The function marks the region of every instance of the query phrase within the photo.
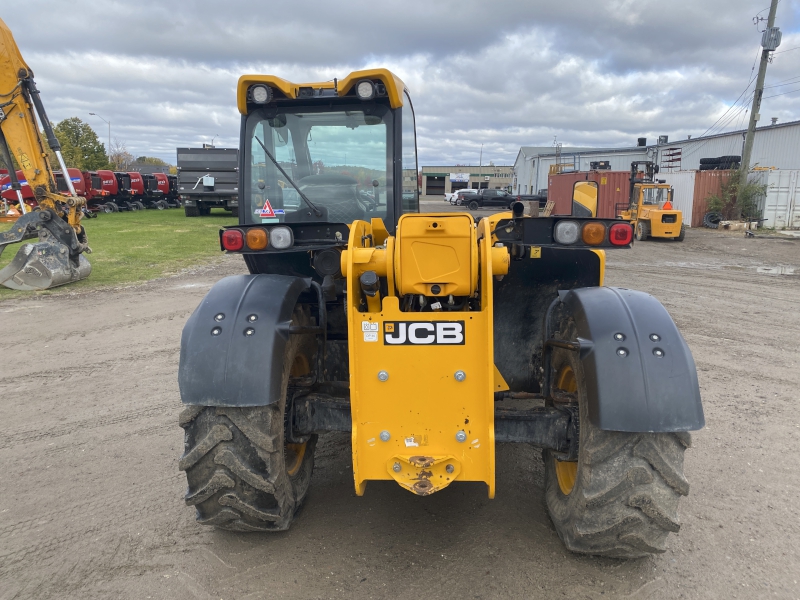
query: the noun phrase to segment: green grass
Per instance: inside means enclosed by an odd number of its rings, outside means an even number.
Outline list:
[[[0,286],[0,300],[16,297],[83,290],[145,281],[177,273],[185,268],[209,263],[222,256],[219,246],[218,230],[221,226],[234,224],[239,221],[224,210],[216,209],[207,217],[186,218],[181,208],[161,211],[151,210],[105,214],[101,212],[97,219],[83,219],[92,253],[86,257],[92,265],[92,273],[87,279],[45,292],[20,292]],[[16,244],[6,248],[0,260],[0,269],[12,260],[21,244]],[[10,229],[10,224],[1,223],[0,230]]]

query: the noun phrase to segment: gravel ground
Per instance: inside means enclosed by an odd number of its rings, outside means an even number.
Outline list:
[[[746,239],[740,235],[690,230],[684,243],[651,241],[609,254],[606,284],[641,289],[657,295],[677,321],[696,358],[707,421],[685,458],[691,493],[681,503],[682,532],[669,538],[667,554],[629,562],[572,555],[563,548],[545,512],[540,452],[520,444],[497,447],[497,498],[489,501],[482,485],[458,484],[421,499],[388,482],[370,483],[364,498],[354,496],[347,436],[333,435],[321,439],[309,501],[289,532],[273,535],[241,534],[217,531],[195,524],[193,510],[183,505],[184,475],[176,468],[184,440],[176,421],[180,406],[176,375],[181,327],[211,285],[224,275],[245,272],[241,259],[229,257],[216,266],[134,287],[12,300],[0,302],[0,321],[6,346],[0,378],[4,430],[0,445],[0,598],[382,598],[386,597],[477,598],[800,598],[799,514],[800,474],[800,418],[797,407],[800,384],[800,240]],[[768,274],[779,267],[796,275]]]

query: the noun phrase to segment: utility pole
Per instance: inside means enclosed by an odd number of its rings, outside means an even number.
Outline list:
[[[758,122],[767,66],[770,54],[780,45],[781,35],[780,29],[774,26],[777,7],[779,0],[772,0],[767,21],[767,27],[762,36],[762,52],[751,111],[748,129],[746,135],[740,169],[740,186],[744,186],[747,182],[747,178],[750,170],[750,163],[756,126]]]

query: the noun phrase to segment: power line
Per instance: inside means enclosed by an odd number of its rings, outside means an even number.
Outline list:
[[[765,96],[764,99],[779,96],[796,92],[800,91],[800,88],[797,89],[768,96]]]
[[[746,87],[739,96],[723,115],[720,116],[717,121],[698,137],[703,137],[711,132],[715,127],[719,121],[723,119],[728,112],[734,108],[742,97],[748,90],[756,78],[756,75],[754,75],[755,67],[762,49],[759,48],[754,59],[753,65],[751,67],[751,77]]]
[[[763,9],[756,14],[756,17],[762,13],[767,10],[769,10],[770,7],[767,7]],[[781,0],[778,0],[778,4],[779,4]]]
[[[765,89],[775,87],[779,87],[782,85],[790,85],[793,83],[784,83],[796,79],[800,79],[800,76],[796,76],[794,77],[788,78],[774,83],[768,86],[765,86]]]
[[[720,136],[726,135],[726,133],[721,132],[717,132],[707,139],[698,144],[696,144],[687,152],[683,153],[683,158],[687,158],[700,151],[700,150],[714,139]],[[726,126],[742,113],[745,113],[749,110],[746,105],[742,105],[737,112],[729,116],[722,125],[722,127]],[[726,132],[729,135],[733,132]],[[752,97],[748,96],[748,100]]]
[[[714,129],[719,122],[737,105],[739,101],[749,89],[753,82],[754,78],[749,81],[747,86],[741,93],[734,102],[717,120],[707,130],[702,133],[699,137],[703,137]]]
[[[791,48],[781,51],[776,51],[772,53],[774,54],[778,54],[795,50],[800,49],[800,46]]]

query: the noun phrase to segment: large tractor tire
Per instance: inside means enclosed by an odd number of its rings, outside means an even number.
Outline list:
[[[185,429],[185,450],[178,467],[187,473],[188,486],[185,503],[196,508],[198,522],[224,529],[239,531],[279,531],[288,529],[307,496],[313,470],[316,436],[311,436],[304,444],[289,444],[285,442],[287,387],[289,378],[305,375],[313,363],[315,344],[312,335],[292,335],[287,343],[283,376],[283,392],[279,402],[273,405],[241,408],[188,406],[180,414],[179,425]],[[306,324],[309,320],[297,310],[292,324]]]
[[[709,212],[704,215],[703,219],[703,223],[706,228],[717,229],[721,220],[721,214],[713,212]]]
[[[196,217],[200,216],[200,213],[198,207],[194,206],[185,206],[184,208],[186,217]]]
[[[635,237],[637,241],[643,241],[647,239],[650,235],[650,225],[648,221],[638,220],[635,231]]]
[[[674,239],[677,241],[684,241],[685,237],[686,227],[687,226],[683,223],[682,222],[679,235]]]
[[[554,452],[547,450],[543,453],[545,464],[545,498],[551,519],[559,536],[569,550],[579,553],[620,558],[636,558],[664,552],[667,535],[680,529],[677,510],[680,497],[688,494],[689,486],[683,474],[684,451],[690,444],[690,435],[686,433],[631,433],[600,430],[589,421],[585,378],[577,353],[562,349],[555,349],[552,356],[553,387],[559,391],[558,397],[578,406],[579,422],[579,441],[578,460],[574,462],[560,461]],[[574,323],[570,320],[558,337],[571,340],[577,339]]]

